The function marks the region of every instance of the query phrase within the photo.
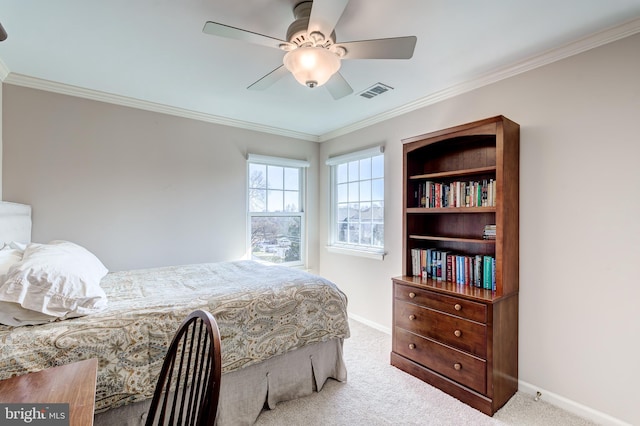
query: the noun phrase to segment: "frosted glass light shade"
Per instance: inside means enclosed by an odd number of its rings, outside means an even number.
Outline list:
[[[288,52],[284,57],[283,62],[286,68],[293,74],[295,78],[300,84],[312,87],[320,86],[326,83],[332,75],[338,71],[341,65],[340,58],[335,54],[326,49],[318,47],[300,47]]]

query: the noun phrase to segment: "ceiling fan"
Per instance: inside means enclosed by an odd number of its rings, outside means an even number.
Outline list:
[[[325,85],[334,99],[339,99],[354,91],[338,70],[342,60],[351,59],[410,59],[413,55],[417,38],[412,36],[345,42],[337,43],[334,29],[347,5],[349,0],[315,0],[300,2],[293,8],[294,20],[289,26],[284,40],[210,21],[206,22],[202,32],[207,34],[240,40],[269,47],[280,49],[286,52],[283,59],[283,64],[249,86],[250,90],[263,90],[270,86],[290,71],[298,82],[311,88]]]

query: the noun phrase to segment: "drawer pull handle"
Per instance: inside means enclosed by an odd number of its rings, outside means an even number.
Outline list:
[[[462,333],[460,330],[455,330],[453,334],[457,337],[461,337]]]
[[[416,316],[412,314],[412,315],[409,316],[409,319],[413,321],[414,320],[416,319]]]
[[[462,365],[460,363],[456,363],[453,365],[454,369],[458,371],[462,369]]]
[[[416,347],[416,345],[412,343],[411,343],[408,345],[409,349],[414,350]]]
[[[455,303],[454,308],[456,311],[460,311],[462,308],[463,307],[459,304],[456,304]]]
[[[410,292],[409,295],[409,297],[413,299],[414,297],[415,299],[416,295],[414,292]]]

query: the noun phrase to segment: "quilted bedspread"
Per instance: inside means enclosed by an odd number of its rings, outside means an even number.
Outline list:
[[[90,358],[99,358],[96,401],[96,412],[150,398],[153,393],[159,372],[169,343],[182,320],[194,309],[206,309],[216,318],[222,338],[222,373],[239,369],[311,343],[349,337],[346,296],[333,283],[318,276],[290,268],[264,265],[253,261],[237,261],[145,269],[110,273],[100,282],[108,297],[108,308],[101,313],[42,325],[17,327],[0,326],[0,379]]]

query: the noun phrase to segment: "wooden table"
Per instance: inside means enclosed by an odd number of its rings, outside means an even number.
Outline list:
[[[69,426],[89,426],[93,425],[98,360],[94,358],[65,365],[46,369],[38,372],[29,373],[0,381],[0,403],[69,403]]]

